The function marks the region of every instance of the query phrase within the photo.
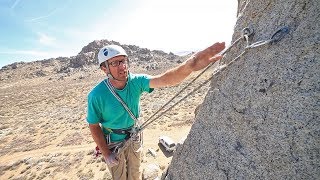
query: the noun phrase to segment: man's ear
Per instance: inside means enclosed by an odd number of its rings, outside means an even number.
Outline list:
[[[103,66],[99,67],[102,68],[100,69],[106,73],[109,73],[107,68]]]

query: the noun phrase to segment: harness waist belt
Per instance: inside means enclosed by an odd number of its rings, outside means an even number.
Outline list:
[[[130,138],[132,133],[131,132],[132,128],[126,129],[116,129],[104,128],[107,130],[111,133],[113,133],[121,135],[126,135],[125,140],[129,139]]]

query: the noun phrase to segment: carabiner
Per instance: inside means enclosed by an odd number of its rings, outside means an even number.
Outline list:
[[[137,126],[136,126],[132,127],[132,129],[130,131],[131,134],[133,135],[138,134],[141,130],[141,128]]]
[[[254,33],[254,31],[251,27],[251,29],[248,27],[247,27],[243,29],[242,32],[242,36],[246,42],[247,43],[246,47],[248,47],[250,45],[249,41],[249,37],[253,35]]]
[[[242,31],[242,35],[245,36],[249,37],[254,34],[254,29],[251,28],[251,29],[248,27],[244,28]]]
[[[272,41],[269,43],[273,44],[271,43],[276,43],[280,41],[285,35],[289,33],[289,31],[290,31],[288,27],[282,27],[273,34],[270,39]]]

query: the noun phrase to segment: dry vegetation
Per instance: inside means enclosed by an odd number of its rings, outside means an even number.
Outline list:
[[[47,76],[31,78],[15,78],[0,81],[0,162],[0,179],[110,179],[107,167],[101,158],[95,158],[93,155],[93,150],[95,146],[90,134],[85,120],[86,116],[86,98],[87,94],[94,85],[104,78],[104,75],[95,67],[79,72],[71,73],[68,75],[56,74]],[[178,141],[187,135],[192,124],[194,116],[194,111],[197,105],[201,104],[209,85],[207,85],[152,124],[145,130],[144,141],[144,150],[143,167],[151,163],[157,164],[163,169],[167,166],[173,156],[165,153],[158,145],[158,139],[159,135],[164,134],[169,136]],[[158,89],[150,94],[145,94],[142,98],[142,109],[141,119],[148,118],[165,103],[188,82],[188,80],[182,85],[177,87]],[[154,148],[157,152],[157,156],[154,157],[147,153],[147,148]],[[209,70],[195,85],[209,77],[211,71]],[[186,90],[192,90],[193,86]],[[185,96],[182,93],[179,98]]]

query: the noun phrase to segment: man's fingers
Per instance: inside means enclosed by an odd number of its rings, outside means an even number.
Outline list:
[[[211,49],[216,53],[218,53],[222,51],[225,47],[225,42],[219,43],[220,42],[216,43],[215,44],[211,46]]]
[[[213,62],[217,61],[223,58],[223,56],[221,55],[216,55],[212,57],[211,56],[210,61]]]
[[[106,162],[109,167],[117,166],[119,163],[118,156],[117,158],[116,154],[112,154],[114,153],[111,154],[107,157],[105,159]]]
[[[119,163],[118,161],[110,160],[112,161],[107,161],[108,166],[111,167],[117,166]]]

